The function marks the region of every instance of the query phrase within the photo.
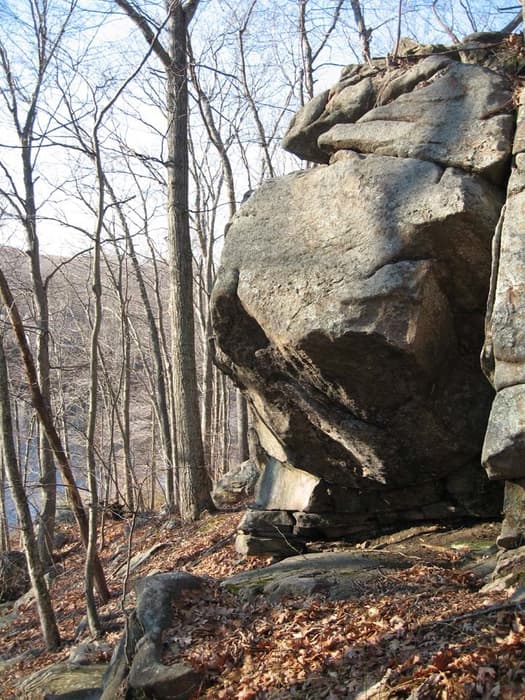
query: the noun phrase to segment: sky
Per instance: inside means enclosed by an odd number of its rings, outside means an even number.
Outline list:
[[[109,13],[114,7],[112,0],[78,0],[79,13],[74,16],[42,86],[35,135],[35,175],[41,248],[46,254],[69,254],[89,247],[89,234],[96,224],[92,209],[96,195],[91,160],[80,151],[65,101],[84,131],[83,138],[88,145],[97,113],[140,63],[146,49],[144,39],[123,14]],[[249,0],[203,0],[192,25],[192,40],[199,67],[199,76],[212,100],[212,107],[224,138],[231,138],[230,154],[237,167],[237,199],[261,177],[261,155],[256,130],[240,85],[239,26],[249,16],[245,35],[246,65],[250,90],[268,132],[280,111],[285,109],[273,143],[277,144],[298,103],[290,87],[300,67],[300,46],[295,33],[297,22],[297,0],[276,3],[271,0],[259,0],[249,15]],[[145,164],[136,163],[131,177],[124,154],[137,153],[153,162],[163,157],[163,76],[158,62],[151,58],[138,79],[107,116],[100,132],[104,150],[104,164],[127,209],[131,224],[138,237],[147,223],[159,247],[164,245],[163,189],[155,180],[163,170],[157,166],[155,175]],[[427,41],[448,41],[431,9],[432,0],[404,0],[392,2],[363,0],[366,23],[372,30],[372,48],[374,55],[383,55],[395,41],[398,8],[402,9],[400,33]],[[0,40],[9,60],[16,87],[19,113],[23,116],[35,85],[35,42],[32,32],[29,0],[0,0]],[[0,244],[24,247],[24,234],[10,214],[20,203],[14,188],[21,194],[20,153],[7,94],[0,111],[0,186],[11,196],[0,205]],[[359,60],[359,43],[349,3],[345,3],[337,28],[317,62],[316,93],[336,82],[341,66]],[[480,30],[502,27],[515,12],[500,13],[492,0],[442,0],[436,4],[441,19],[460,37],[474,28],[466,10],[476,17],[475,27]],[[334,0],[308,0],[308,34],[314,51],[333,15]],[[198,156],[214,188],[217,184],[218,162],[208,150],[209,142],[194,105],[193,133]],[[55,37],[70,0],[48,0],[50,34]],[[298,168],[298,163],[275,150],[277,172]],[[142,0],[141,7],[160,23],[159,1]],[[227,209],[223,199],[218,208],[218,231],[224,227]],[[6,91],[6,71],[0,72],[0,90]],[[235,144],[236,133],[245,146],[245,152]],[[108,220],[113,221],[113,213],[108,209]],[[31,0],[42,6],[44,0]]]

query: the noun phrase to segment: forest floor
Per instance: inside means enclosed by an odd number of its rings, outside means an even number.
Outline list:
[[[222,588],[218,582],[233,574],[271,563],[265,558],[242,559],[234,550],[234,536],[240,512],[205,515],[200,522],[184,526],[166,516],[151,515],[130,527],[130,521],[106,520],[101,557],[113,597],[100,611],[104,620],[111,620],[103,640],[110,644],[97,661],[107,661],[122,632],[125,612],[134,607],[133,580],[149,574],[180,569],[211,578],[205,588],[173,612],[173,626],[167,631],[165,663],[184,660],[205,673],[206,680],[197,698],[254,700],[298,698],[315,700],[325,698],[439,700],[525,698],[525,613],[519,604],[508,604],[507,593],[481,593],[482,581],[463,567],[470,543],[458,544],[451,534],[431,532],[394,545],[409,556],[414,565],[402,571],[388,572],[352,600],[332,601],[320,595],[288,598],[276,603],[261,596],[247,602]],[[22,697],[16,690],[21,679],[52,663],[67,660],[73,648],[89,636],[81,624],[85,612],[82,589],[83,553],[73,524],[61,524],[60,531],[66,540],[59,551],[58,574],[50,588],[64,645],[56,654],[43,651],[35,602],[19,604],[16,616],[0,618],[0,700]],[[493,541],[499,529],[498,524],[482,524],[476,531],[477,542]],[[150,551],[150,556],[125,579],[128,556]],[[124,581],[129,593],[123,598]]]

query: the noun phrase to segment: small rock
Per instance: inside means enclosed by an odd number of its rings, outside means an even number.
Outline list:
[[[130,686],[136,690],[142,691],[160,700],[188,700],[194,698],[204,679],[203,675],[197,672],[190,666],[180,663],[169,666],[165,666],[157,660],[157,644],[147,637],[142,639],[132,663],[128,680]]]
[[[75,522],[75,517],[70,507],[66,505],[61,505],[57,507],[56,518],[56,522],[59,524],[63,523],[66,524],[70,524]]]
[[[108,661],[111,655],[113,649],[110,644],[98,640],[94,640],[89,642],[84,642],[73,648],[69,654],[68,661],[71,665],[81,666]]]
[[[69,538],[65,534],[61,532],[57,532],[55,535],[54,540],[54,545],[56,549],[60,549],[64,546],[69,542]]]
[[[29,590],[31,586],[24,552],[14,551],[0,553],[0,603],[8,601],[12,601],[16,600]]]

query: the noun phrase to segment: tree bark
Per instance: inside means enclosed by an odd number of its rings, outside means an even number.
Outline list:
[[[100,632],[100,623],[93,594],[93,587],[97,540],[98,496],[98,488],[96,476],[95,436],[96,432],[98,401],[98,346],[102,316],[102,296],[100,266],[100,239],[104,206],[104,197],[99,148],[95,132],[94,141],[99,190],[98,197],[98,214],[94,236],[91,287],[94,300],[94,313],[91,330],[89,362],[89,388],[87,428],[86,432],[87,480],[90,499],[84,582],[87,607],[87,618],[90,631],[93,636],[98,636]]]
[[[179,473],[179,501],[180,513],[183,520],[195,520],[205,508],[213,508],[210,495],[211,484],[205,463],[200,424],[195,356],[193,293],[193,265],[189,224],[188,201],[188,134],[187,49],[187,19],[184,7],[179,1],[168,5],[169,18],[168,23],[170,66],[167,72],[167,107],[168,125],[167,140],[168,162],[168,237],[171,278],[170,288],[174,399],[176,416],[177,457],[176,462]]]
[[[248,436],[249,421],[248,418],[248,407],[246,399],[240,390],[237,387],[236,394],[237,426],[237,435],[239,455],[239,460],[241,463],[245,461],[249,458]]]
[[[41,274],[39,244],[36,228],[37,216],[33,175],[32,148],[34,115],[31,110],[21,135],[26,217],[24,222],[26,235],[27,251],[29,255],[34,298],[37,311],[37,366],[39,383],[41,388],[43,400],[50,409],[51,399],[49,345],[49,315],[47,293]],[[42,501],[38,532],[38,546],[43,565],[47,568],[54,562],[52,557],[56,508],[56,471],[48,441],[44,432],[40,430],[39,439],[39,453],[40,479],[42,491]]]
[[[148,21],[128,0],[115,0],[116,4],[124,10],[140,29],[148,43],[162,63],[166,73],[167,153],[167,204],[169,257],[171,278],[170,289],[173,389],[174,410],[176,417],[174,433],[174,452],[179,484],[179,506],[182,520],[195,520],[204,509],[214,510],[211,495],[211,481],[205,464],[200,423],[196,369],[193,299],[193,265],[189,224],[188,197],[188,67],[187,30],[199,0],[166,0],[168,43],[167,51]]]
[[[6,483],[5,462],[2,450],[0,450],[0,551],[5,552],[10,550],[10,544],[9,523],[6,508]]]
[[[370,40],[371,31],[366,27],[360,1],[358,0],[351,0],[351,5],[357,27],[362,48],[363,59],[371,65]]]

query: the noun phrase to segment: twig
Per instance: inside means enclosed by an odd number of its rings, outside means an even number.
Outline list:
[[[441,621],[437,621],[428,626],[447,625],[456,622],[468,619],[471,619],[495,612],[506,610],[514,610],[521,607],[525,601],[524,591],[520,589],[515,596],[516,596],[513,601],[512,599],[505,603],[491,605],[481,609],[465,613]]]
[[[235,534],[235,530],[229,534],[219,540],[209,547],[202,551],[196,559],[191,561],[192,566],[196,565],[209,555],[213,553],[222,547],[229,542],[233,538]]]

